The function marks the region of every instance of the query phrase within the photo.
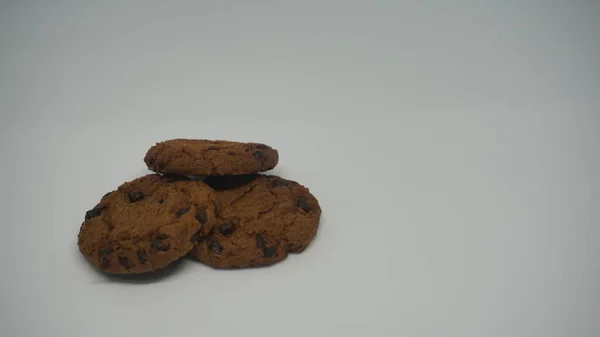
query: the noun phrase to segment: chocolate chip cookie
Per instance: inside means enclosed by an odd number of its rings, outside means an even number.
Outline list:
[[[217,141],[194,139],[173,139],[158,143],[148,150],[144,159],[147,166],[150,170],[160,173],[167,173],[183,175],[197,175],[201,176],[218,175],[238,175],[255,173],[272,169],[278,164],[278,151],[264,144],[254,143],[245,143],[216,140]]]
[[[201,181],[181,180],[155,174],[150,174],[123,184],[116,190],[106,194],[94,208],[86,212],[84,221],[78,235],[78,245],[81,253],[94,265],[105,272],[119,274],[129,274],[149,272],[164,267],[190,251],[198,237],[209,233],[216,222],[216,196],[214,191]]]
[[[234,268],[256,266],[273,264],[286,258],[288,252],[301,252],[306,248],[317,233],[321,212],[318,201],[307,188],[295,182],[275,176],[250,175],[244,176],[208,177],[205,182],[217,191],[217,223],[209,235],[200,239],[189,254],[206,264],[218,268]]]

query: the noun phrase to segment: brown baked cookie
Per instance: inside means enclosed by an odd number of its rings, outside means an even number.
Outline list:
[[[232,177],[208,177],[205,182],[217,191],[217,208],[218,217],[217,224],[209,235],[200,239],[189,254],[206,264],[218,268],[232,268],[256,266],[273,264],[286,258],[288,252],[301,252],[306,248],[317,233],[321,211],[318,201],[305,187],[295,182],[272,176],[251,175]]]
[[[198,237],[209,233],[216,222],[215,210],[216,206],[215,192],[202,181],[180,180],[156,174],[150,174],[123,184],[116,190],[106,194],[96,206],[85,214],[85,220],[81,226],[78,236],[78,244],[80,251],[90,262],[103,271],[118,274],[131,274],[148,272],[162,268],[190,251]]]
[[[217,141],[193,139],[173,139],[158,143],[148,150],[144,160],[149,169],[156,172],[184,175],[198,175],[202,176],[215,175],[234,175],[249,174],[272,169],[278,164],[278,151],[266,145],[255,143],[245,143],[226,141]]]

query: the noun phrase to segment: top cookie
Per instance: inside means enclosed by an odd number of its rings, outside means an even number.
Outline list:
[[[190,250],[199,237],[210,232],[216,220],[215,214],[216,198],[214,191],[201,181],[183,180],[173,180],[166,176],[151,174],[123,184],[116,190],[105,195],[95,207],[87,212],[78,237],[78,245],[81,252],[93,265],[106,272],[120,274],[142,273],[160,269],[184,255]]]
[[[158,143],[150,148],[147,152],[144,161],[150,170],[160,173],[184,175],[238,175],[255,173],[272,169],[278,164],[278,151],[266,145],[257,143],[245,143],[228,141],[191,139],[173,139]]]

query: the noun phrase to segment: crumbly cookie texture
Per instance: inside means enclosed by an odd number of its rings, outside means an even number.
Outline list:
[[[150,170],[160,173],[168,173],[182,175],[196,175],[200,176],[219,175],[238,175],[255,173],[272,169],[277,165],[279,158],[278,151],[264,144],[256,143],[246,143],[217,140],[185,139],[173,139],[158,143],[150,148],[147,152],[144,161]]]
[[[97,205],[86,213],[78,235],[78,245],[81,252],[93,265],[105,272],[119,274],[132,274],[148,272],[163,268],[190,251],[199,237],[208,234],[216,223],[216,196],[214,191],[201,181],[175,179],[171,177],[151,174],[123,184],[116,190],[106,194]]]
[[[205,182],[216,190],[217,198],[217,223],[209,235],[200,239],[189,254],[206,264],[216,268],[238,268],[273,264],[286,258],[289,252],[302,252],[316,235],[321,213],[321,209],[317,200],[307,188],[295,182],[275,176],[247,175],[243,176],[208,177]]]

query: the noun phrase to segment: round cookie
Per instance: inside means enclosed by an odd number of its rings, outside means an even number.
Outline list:
[[[238,175],[255,173],[272,169],[278,164],[278,151],[266,145],[257,143],[243,143],[230,141],[190,139],[173,139],[158,143],[150,148],[147,152],[144,161],[149,169],[156,172],[183,175],[197,175],[201,176],[218,175]]]
[[[190,180],[177,180],[170,177],[151,174],[123,184],[116,190],[106,194],[96,206],[85,214],[85,220],[81,226],[78,236],[78,245],[81,253],[94,265],[105,272],[119,274],[132,274],[148,272],[162,268],[189,252],[199,236],[208,234],[216,222],[216,196],[214,191],[203,182]]]
[[[273,264],[286,258],[288,252],[301,252],[308,246],[317,233],[321,213],[321,209],[317,200],[305,187],[295,182],[272,176],[252,175],[248,176],[208,177],[205,182],[217,191],[217,223],[210,234],[197,242],[190,255],[204,263],[216,268],[238,268]]]

